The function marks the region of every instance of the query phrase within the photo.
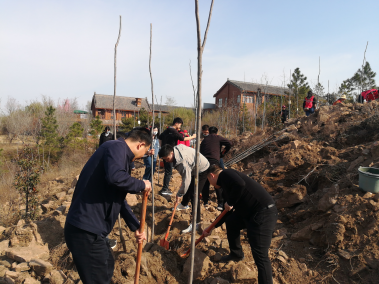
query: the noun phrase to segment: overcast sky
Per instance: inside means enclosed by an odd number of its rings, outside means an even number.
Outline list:
[[[149,70],[149,23],[153,23],[153,50],[152,67],[154,83],[154,92],[157,98],[171,96],[175,98],[178,105],[192,106],[193,95],[188,62],[192,61],[192,73],[195,80],[197,67],[196,27],[194,1],[186,0],[117,1],[83,0],[46,1],[36,0],[0,0],[0,98],[3,105],[8,96],[15,97],[23,103],[44,95],[57,99],[77,98],[82,108],[91,99],[94,93],[113,95],[113,79],[114,49],[119,29],[119,15],[122,15],[122,29],[117,58],[117,95],[151,98]],[[379,72],[378,0],[366,1],[335,0],[323,1],[290,1],[215,0],[211,23],[203,57],[203,102],[214,102],[213,96],[228,79],[259,82],[267,80],[271,85],[282,85],[285,77],[288,82],[290,71],[298,67],[307,77],[311,87],[317,82],[319,55],[321,58],[321,69],[320,80],[327,91],[328,79],[333,92],[341,82],[351,76],[361,66],[366,42],[369,41],[366,57],[375,72]],[[202,34],[205,29],[211,0],[199,0]]]

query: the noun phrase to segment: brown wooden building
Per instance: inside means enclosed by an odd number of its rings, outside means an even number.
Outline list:
[[[121,123],[122,118],[138,117],[139,111],[143,108],[151,114],[152,114],[152,104],[151,106],[146,98],[136,98],[132,97],[116,96],[115,106],[116,110],[116,125],[122,124]],[[113,126],[113,95],[96,94],[96,91],[93,96],[91,106],[92,116],[94,117],[98,116],[102,121],[104,125]],[[154,114],[162,113],[162,115],[167,115],[171,111],[176,108],[182,108],[176,106],[158,105],[154,105]]]
[[[285,95],[284,91],[288,92],[288,89],[286,88],[276,86],[253,83],[244,82],[232,80],[228,79],[224,85],[214,94],[216,108],[231,107],[237,106],[242,107],[245,102],[247,109],[251,110],[251,111],[255,109],[255,103],[261,104],[264,100],[264,96],[261,96],[265,94],[268,101],[271,96],[278,96]],[[258,90],[260,90],[261,97],[258,94]]]

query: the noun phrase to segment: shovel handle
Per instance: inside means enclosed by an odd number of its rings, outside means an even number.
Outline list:
[[[196,246],[204,237],[204,232],[210,232],[215,226],[224,216],[229,211],[225,209],[217,218],[214,222],[212,222],[210,226],[205,230],[204,231],[202,235],[196,240],[195,245]],[[186,253],[182,255],[181,256],[181,257],[185,257],[188,256],[191,250],[192,249],[188,249]]]
[[[164,240],[167,240],[170,230],[173,220],[175,213],[178,203],[179,202],[175,202],[173,211],[169,224]]]
[[[148,196],[148,192],[144,191],[142,206],[141,211],[141,218],[139,231],[142,233],[144,232],[145,222],[146,214],[147,200]],[[136,265],[135,278],[134,284],[138,284],[139,282],[140,268],[143,245],[143,241],[142,243],[138,243],[138,248]]]

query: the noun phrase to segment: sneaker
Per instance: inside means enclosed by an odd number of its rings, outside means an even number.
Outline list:
[[[172,192],[168,189],[163,189],[158,193],[161,195],[167,195],[171,196],[172,194]]]
[[[207,202],[205,205],[204,203],[204,208],[207,209],[209,208],[209,204]]]
[[[218,204],[217,209],[217,210],[222,211],[224,210],[224,205],[222,204]]]
[[[180,202],[177,206],[176,210],[180,211],[181,210],[185,210],[189,209],[189,205],[185,206],[183,206]],[[174,208],[171,209],[174,210]]]
[[[192,232],[192,222],[189,227],[187,229],[183,230],[182,231],[181,233],[183,234]],[[197,223],[196,225],[196,229],[197,231],[200,227],[200,223]]]
[[[117,244],[117,240],[116,239],[112,239],[106,238],[106,240],[111,248],[113,249],[115,248]]]
[[[219,262],[222,262],[227,263],[231,261],[239,262],[240,261],[244,259],[244,255],[241,259],[241,257],[237,257],[230,254],[229,255],[223,256],[220,260]]]

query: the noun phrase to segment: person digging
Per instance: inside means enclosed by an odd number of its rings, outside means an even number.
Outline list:
[[[247,234],[253,257],[258,269],[258,284],[269,284],[273,283],[272,276],[272,269],[270,260],[268,254],[273,232],[277,221],[278,213],[273,199],[265,189],[258,183],[244,174],[232,169],[223,170],[215,164],[209,168],[207,177],[209,181],[215,188],[222,187],[225,201],[225,209],[230,211],[214,226],[217,228],[226,222],[227,237],[229,244],[230,254],[222,257],[220,262],[239,261],[245,259],[240,240],[240,230],[247,228]],[[204,236],[209,236],[213,230],[209,227],[203,231]]]
[[[195,149],[186,146],[182,144],[178,145],[174,147],[168,144],[163,146],[159,152],[159,156],[167,163],[172,163],[175,169],[178,171],[182,178],[182,182],[176,196],[176,201],[178,206],[185,207],[189,204],[179,204],[182,198],[186,193],[189,194],[191,204],[194,205],[195,193],[195,157],[196,153]],[[199,172],[198,188],[200,191],[203,187],[207,179],[207,172],[206,172],[209,167],[209,162],[203,155],[199,153],[199,162],[198,166]],[[192,206],[192,217],[194,210],[198,210],[197,211],[196,228],[197,229],[200,222],[201,222],[200,209],[200,201],[197,204],[197,209]],[[188,228],[182,231],[182,233],[188,233],[192,231],[192,223]]]
[[[340,103],[343,103],[347,98],[345,94],[344,94],[338,99],[336,99],[338,100],[334,102],[333,105],[336,105]]]
[[[303,104],[303,108],[306,115],[307,116],[314,113],[317,105],[317,101],[313,94],[311,90],[309,90],[307,96],[308,97],[305,97]]]
[[[131,231],[135,232],[136,241],[141,244],[146,238],[145,233],[139,233],[140,224],[125,199],[127,193],[134,194],[144,191],[148,195],[152,189],[150,181],[144,181],[131,177],[129,173],[132,161],[138,158],[142,158],[146,153],[154,154],[153,150],[148,151],[152,141],[150,131],[142,128],[137,128],[129,132],[127,138],[121,137],[117,140],[109,141],[101,145],[83,167],[76,185],[71,204],[65,223],[64,234],[67,246],[71,253],[79,275],[84,284],[99,284],[110,283],[114,269],[114,261],[109,243],[106,241],[106,237],[112,230],[117,219],[120,214]]]

